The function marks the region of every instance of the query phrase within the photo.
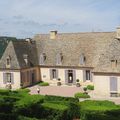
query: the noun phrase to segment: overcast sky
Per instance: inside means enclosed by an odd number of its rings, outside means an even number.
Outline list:
[[[81,32],[102,31],[115,31],[116,27],[120,25],[120,0],[0,0],[0,36],[14,36],[18,38],[33,37],[35,34],[40,33],[47,33],[51,30],[58,30],[58,32]]]

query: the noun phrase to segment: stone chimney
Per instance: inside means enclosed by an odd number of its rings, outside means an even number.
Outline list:
[[[50,39],[54,39],[52,40],[56,39],[57,33],[57,31],[55,29],[54,31],[50,31]]]
[[[116,34],[116,38],[119,39],[120,39],[120,27],[117,27]]]

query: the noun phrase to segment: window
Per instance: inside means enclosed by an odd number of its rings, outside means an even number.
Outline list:
[[[80,65],[84,65],[85,63],[86,58],[85,57],[83,53],[80,55]]]
[[[8,65],[9,67],[11,60],[10,56],[9,55],[6,60],[6,65]]]
[[[6,81],[7,83],[11,83],[11,73],[6,73]]]
[[[91,79],[91,75],[90,70],[86,70],[86,80],[90,80]]]
[[[43,52],[40,56],[40,65],[44,65],[45,63],[46,58],[46,54],[44,53]]]
[[[23,54],[23,58],[26,64],[28,64],[28,55],[27,54]]]
[[[56,69],[53,69],[52,72],[52,78],[55,79],[57,78]]]
[[[57,79],[58,79],[58,70],[56,69],[50,69],[50,80]]]
[[[117,67],[117,60],[111,60],[111,66],[113,69]]]
[[[56,56],[56,63],[57,65],[61,65],[62,63],[63,57],[62,53],[58,53]]]

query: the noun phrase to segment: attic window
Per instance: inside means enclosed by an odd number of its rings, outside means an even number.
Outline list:
[[[44,53],[43,52],[40,56],[40,62],[39,60],[40,64],[40,65],[44,65],[45,63],[46,58],[46,54]]]
[[[86,60],[85,55],[82,53],[80,56],[80,65],[84,65]]]
[[[111,66],[113,69],[117,67],[117,60],[111,60]]]
[[[56,63],[57,65],[61,65],[62,63],[63,57],[62,53],[58,53],[56,56]]]
[[[27,54],[23,54],[23,58],[26,64],[28,64],[28,55]]]
[[[9,55],[6,60],[6,65],[9,66],[11,61],[11,57]]]

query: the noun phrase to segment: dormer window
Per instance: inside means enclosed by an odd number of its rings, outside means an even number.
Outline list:
[[[40,65],[44,65],[45,63],[46,58],[46,54],[44,53],[43,52],[40,56],[40,62],[39,60],[40,64]]]
[[[58,53],[56,56],[56,63],[57,65],[61,65],[62,63],[63,57],[62,53]]]
[[[111,60],[111,66],[113,69],[117,67],[117,60]]]
[[[11,61],[11,57],[9,55],[6,59],[6,67],[9,68],[10,66]]]
[[[86,59],[84,54],[82,53],[80,56],[80,65],[85,65],[85,63]]]
[[[27,54],[23,54],[23,58],[26,64],[28,64],[28,55]]]
[[[10,60],[11,59],[7,58],[6,63],[8,65],[10,65]]]

